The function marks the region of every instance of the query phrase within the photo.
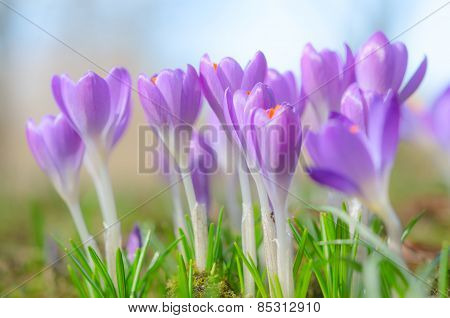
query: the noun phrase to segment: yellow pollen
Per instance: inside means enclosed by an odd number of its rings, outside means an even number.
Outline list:
[[[217,71],[218,65],[217,63],[213,63],[213,67],[215,71]]]
[[[281,105],[277,105],[274,107],[266,110],[266,113],[270,120],[271,119],[272,119],[275,114],[281,107]]]
[[[358,125],[354,124],[355,125],[350,126],[349,131],[350,133],[354,134],[358,133],[360,129]]]
[[[153,84],[156,84],[157,76],[153,76],[152,78],[151,76],[151,80]]]

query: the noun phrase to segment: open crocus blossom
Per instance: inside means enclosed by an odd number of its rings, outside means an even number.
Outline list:
[[[400,90],[404,77],[407,65],[408,55],[406,46],[401,42],[391,43],[383,32],[375,32],[360,49],[355,59],[355,67],[356,79],[361,89],[369,91],[373,91],[380,94],[384,94],[391,90],[399,95],[399,102],[401,103],[414,93],[424,78],[427,66],[427,60],[425,57],[415,72],[406,84]]]
[[[311,44],[307,44],[303,51],[301,59],[302,90],[307,100],[307,112],[311,114],[312,119],[310,124],[314,127],[320,126],[327,118],[330,111],[338,111],[339,109],[342,96],[346,89],[355,80],[354,69],[354,60],[353,55],[349,47],[345,44],[346,54],[345,62],[336,52],[327,49],[317,52]]]
[[[399,135],[399,125],[400,107],[395,95],[390,92],[386,95],[375,94],[367,97],[365,93],[352,86],[347,93],[353,96],[344,96],[343,103],[347,108],[346,116],[341,114],[334,113],[323,128],[318,133],[310,132],[306,139],[306,147],[309,155],[312,160],[312,166],[308,168],[309,174],[316,182],[335,189],[348,195],[360,199],[369,210],[379,216],[386,225],[391,247],[394,251],[400,254],[401,242],[401,225],[390,203],[388,195],[388,186],[391,168],[395,157]],[[351,107],[345,103],[356,103]],[[358,108],[365,105],[362,111]]]
[[[141,74],[138,80],[138,89],[140,100],[148,121],[165,145],[179,167],[185,190],[190,211],[194,234],[194,241],[196,264],[200,270],[204,270],[206,265],[207,233],[207,216],[205,206],[197,201],[195,194],[195,189],[189,167],[189,151],[192,132],[192,125],[196,120],[199,114],[201,103],[201,91],[199,79],[196,70],[188,64],[186,72],[179,69],[174,70],[166,69],[150,77]]]
[[[115,145],[124,133],[129,121],[131,110],[130,92],[131,88],[131,79],[126,69],[122,68],[113,68],[105,79],[93,72],[89,72],[75,84],[67,75],[54,76],[52,80],[52,88],[54,97],[59,107],[75,131],[79,134],[86,148],[85,165],[93,180],[98,196],[102,212],[105,229],[105,249],[108,266],[111,273],[115,273],[115,254],[121,243],[120,223],[117,216],[115,202],[107,165],[109,155]]]
[[[285,297],[292,297],[294,292],[293,275],[292,277],[293,255],[292,235],[288,223],[287,196],[294,172],[297,166],[300,152],[302,135],[299,115],[294,107],[284,104],[278,104],[273,107],[266,109],[258,107],[246,110],[246,121],[250,128],[247,134],[247,149],[250,156],[255,156],[254,160],[259,168],[268,195],[274,211],[276,228],[277,256],[277,273]]]
[[[84,154],[84,146],[79,136],[72,128],[64,116],[61,114],[55,117],[46,115],[38,126],[31,120],[27,121],[26,132],[27,139],[31,151],[37,163],[50,179],[58,193],[65,202],[69,209],[81,239],[85,246],[91,246],[96,249],[95,241],[89,233],[85,224],[79,204],[79,174]]]

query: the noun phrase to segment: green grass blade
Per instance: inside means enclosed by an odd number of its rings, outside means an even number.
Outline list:
[[[401,237],[401,241],[403,242],[410,233],[415,226],[422,217],[424,216],[425,212],[426,211],[423,211],[411,219],[405,227]]]
[[[213,243],[214,237],[214,225],[215,224],[211,223],[209,228],[208,235],[207,257],[206,266],[206,270],[209,272],[211,269],[213,261],[213,253],[214,241]]]
[[[148,231],[142,248],[139,254],[139,256],[136,267],[133,273],[132,286],[131,285],[130,297],[135,297],[135,294],[139,277],[142,267],[145,255],[147,251],[149,244],[151,231]]]
[[[448,277],[449,269],[448,264],[449,250],[448,243],[444,242],[441,252],[440,257],[439,271],[438,288],[440,297],[445,298],[449,297],[448,296]]]
[[[127,290],[124,265],[122,253],[120,249],[121,248],[119,248],[116,253],[116,266],[117,286],[118,296],[121,298],[127,297]]]
[[[86,280],[92,287],[94,290],[95,294],[99,296],[100,297],[105,297],[105,295],[98,283],[92,279],[91,274],[89,274],[77,258],[73,255],[69,253],[69,257],[72,261],[75,266],[82,275]]]
[[[117,297],[116,289],[104,263],[103,262],[92,247],[88,247],[88,250],[95,267],[105,283],[108,289],[107,289],[113,297]]]

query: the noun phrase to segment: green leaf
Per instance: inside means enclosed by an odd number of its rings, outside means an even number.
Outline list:
[[[79,271],[81,274],[92,287],[97,295],[101,297],[105,297],[105,295],[100,286],[93,280],[91,276],[76,257],[70,253],[69,252],[69,257],[72,261],[75,266]]]
[[[268,297],[267,291],[265,290],[263,281],[257,268],[252,259],[246,257],[235,241],[234,245],[236,249],[237,253],[239,257],[243,262],[249,270],[261,295],[264,299]]]
[[[405,227],[405,228],[401,237],[401,241],[403,242],[410,233],[419,220],[422,218],[425,213],[425,211],[423,211],[411,219]]]
[[[108,288],[108,290],[112,296],[113,297],[117,297],[116,289],[104,263],[103,262],[92,247],[88,247],[88,250],[94,265],[103,279],[103,280]]]
[[[189,296],[189,286],[187,273],[185,264],[183,258],[181,254],[179,254],[178,257],[178,272],[177,276],[178,278],[177,283],[178,289],[177,287],[178,295],[179,297],[184,298],[188,298]]]
[[[119,248],[116,253],[116,266],[117,286],[118,296],[121,298],[127,297],[126,281],[125,276],[124,264],[121,249]]]

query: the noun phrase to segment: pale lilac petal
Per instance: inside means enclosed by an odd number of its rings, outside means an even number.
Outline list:
[[[251,90],[255,84],[264,82],[267,72],[267,62],[265,57],[262,52],[258,51],[253,58],[248,64],[245,69],[242,81],[241,88],[245,90]]]
[[[77,127],[81,134],[92,137],[100,135],[108,121],[111,110],[111,106],[109,90],[107,82],[102,78],[93,72],[88,72],[85,76],[80,79],[76,86],[76,95],[77,99],[75,103],[70,104],[65,97],[67,110],[70,115],[71,120]]]
[[[223,115],[222,104],[224,93],[224,89],[217,75],[217,65],[211,62],[209,57],[206,53],[202,58],[200,64],[199,70],[200,76],[200,81],[202,89],[203,94],[207,100],[220,122],[223,122]]]
[[[399,101],[402,102],[406,101],[417,89],[424,77],[427,69],[427,58],[425,57],[414,74],[412,76],[408,82],[401,91],[399,95]]]
[[[187,65],[187,70],[183,78],[183,85],[181,99],[181,106],[179,116],[179,120],[181,124],[188,124],[192,125],[196,120],[199,114],[201,102],[201,89],[199,79],[197,73],[191,65]]]
[[[243,75],[244,73],[240,65],[233,59],[228,57],[221,60],[217,68],[217,75],[222,85],[223,89],[230,88],[233,92],[240,88],[241,86]]]
[[[393,53],[394,58],[392,75],[390,88],[395,92],[399,90],[403,80],[406,70],[408,58],[408,54],[406,46],[402,42],[398,42],[391,45],[391,49]]]
[[[361,189],[354,183],[350,180],[341,175],[337,174],[336,172],[319,168],[308,168],[307,171],[309,176],[315,181],[320,184],[324,185],[342,192],[350,196],[358,195],[361,193]]]

